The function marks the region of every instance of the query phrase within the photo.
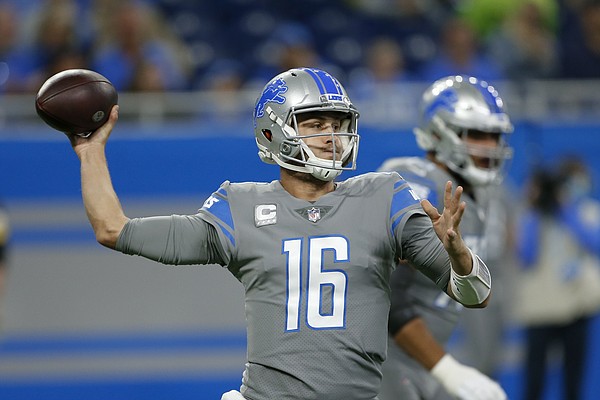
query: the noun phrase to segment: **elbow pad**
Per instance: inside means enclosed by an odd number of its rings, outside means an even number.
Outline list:
[[[491,276],[487,267],[480,257],[475,254],[469,248],[472,258],[472,271],[466,276],[458,275],[452,268],[450,282],[452,292],[457,300],[464,305],[470,306],[482,303],[489,295],[491,291]]]

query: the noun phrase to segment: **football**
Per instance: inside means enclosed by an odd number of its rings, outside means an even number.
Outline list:
[[[118,95],[116,90],[109,80],[97,72],[85,69],[70,69],[58,73],[46,80],[37,93],[35,103],[37,114],[51,127],[62,132],[87,137],[107,121],[112,107],[118,103]]]

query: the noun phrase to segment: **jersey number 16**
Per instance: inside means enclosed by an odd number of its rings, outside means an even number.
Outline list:
[[[287,255],[286,331],[299,331],[302,297],[306,295],[306,324],[313,329],[338,329],[345,328],[345,321],[347,278],[346,271],[338,269],[324,269],[323,260],[325,252],[333,251],[334,263],[349,261],[349,242],[344,236],[326,236],[322,237],[297,238],[283,240],[283,253]],[[331,307],[328,313],[321,310],[325,287],[331,287]],[[302,258],[304,244],[308,244],[308,259],[306,263]],[[306,276],[306,282],[302,281],[302,268],[308,268]]]

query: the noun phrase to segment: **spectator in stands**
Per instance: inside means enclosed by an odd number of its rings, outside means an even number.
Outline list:
[[[18,44],[17,14],[12,4],[6,3],[0,3],[0,93],[18,91],[24,86],[25,72],[31,69],[31,57],[24,53],[22,47]]]
[[[429,81],[433,81],[444,76],[464,74],[466,75],[477,76],[484,80],[497,82],[505,78],[497,66],[483,50],[477,36],[471,27],[463,20],[458,17],[456,17],[447,21],[443,27],[439,36],[439,47],[437,55],[429,62],[424,66],[420,74],[422,79]]]
[[[351,84],[356,97],[368,97],[372,92],[385,85],[392,85],[413,80],[414,78],[410,72],[406,70],[403,51],[400,45],[394,38],[382,36],[376,38],[370,42],[367,48],[364,66],[358,69],[352,73]]]
[[[336,67],[325,62],[315,47],[313,33],[306,25],[296,22],[285,21],[278,25],[268,40],[257,48],[258,58],[261,62],[257,67],[256,70],[249,79],[249,86],[253,88],[255,86],[261,86],[271,77],[289,69],[294,68],[310,66],[324,69],[336,76],[341,76],[342,72]]]
[[[58,61],[67,53],[74,54],[83,52],[83,44],[75,29],[79,9],[77,4],[72,0],[59,0],[45,2],[36,8],[23,11],[24,15],[18,14],[12,3],[0,3],[0,91],[15,92],[35,92],[49,75],[57,67],[61,67]],[[30,40],[27,40],[27,31],[29,26]],[[23,34],[18,29],[23,26]]]
[[[526,350],[523,398],[529,400],[541,400],[544,390],[547,364],[550,351],[556,344],[561,348],[564,393],[562,398],[570,400],[582,399],[582,390],[586,367],[591,320],[600,311],[600,272],[598,260],[598,241],[600,229],[600,203],[589,198],[590,177],[584,164],[569,160],[559,166],[558,170],[542,168],[534,173],[528,185],[528,207],[519,221],[516,244],[522,270],[517,278],[517,317],[525,329]]]
[[[381,18],[422,18],[439,23],[455,12],[455,5],[450,1],[433,1],[411,0],[346,0],[345,3],[362,13],[371,15],[378,19]]]
[[[560,78],[589,79],[600,78],[600,0],[558,0],[560,10],[559,14],[560,22],[559,34],[560,58]]]
[[[513,13],[506,18],[500,28],[491,34],[487,41],[489,54],[499,66],[508,79],[518,80],[535,79],[546,79],[555,77],[557,72],[557,58],[556,39],[548,23],[544,19],[541,8],[535,1],[528,1],[519,6]]]
[[[210,99],[201,110],[203,119],[218,122],[219,124],[228,123],[238,124],[241,118],[245,119],[247,116],[245,112],[240,111],[244,109],[243,105],[247,104],[246,99],[239,95],[238,91],[243,88],[245,83],[244,68],[243,64],[233,59],[219,59],[214,62],[206,72],[198,84],[198,89],[208,92]]]
[[[111,1],[99,2],[92,11],[98,18],[98,37],[92,61],[92,68],[107,77],[119,91],[135,90],[149,86],[153,89],[168,90],[183,90],[189,88],[189,73],[190,59],[188,50],[167,28],[149,4],[135,1]],[[135,76],[141,70],[145,77],[153,79],[153,82],[140,82]]]
[[[398,89],[398,84],[412,81],[415,76],[405,68],[405,62],[403,50],[399,43],[391,37],[385,36],[380,36],[371,41],[367,49],[363,67],[352,71],[350,75],[351,89],[356,102],[360,106],[364,113],[365,122],[385,123],[393,126],[398,124],[399,119],[411,118],[417,111],[418,106],[410,96],[406,96],[404,91]]]

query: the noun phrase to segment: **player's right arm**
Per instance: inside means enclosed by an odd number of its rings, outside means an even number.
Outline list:
[[[109,173],[105,152],[106,143],[118,118],[118,106],[114,106],[111,112],[109,120],[89,137],[85,138],[74,135],[69,136],[71,144],[81,162],[81,176],[82,196],[86,212],[98,242],[107,247],[114,249],[120,234],[128,219],[125,215],[119,200],[114,190]]]

